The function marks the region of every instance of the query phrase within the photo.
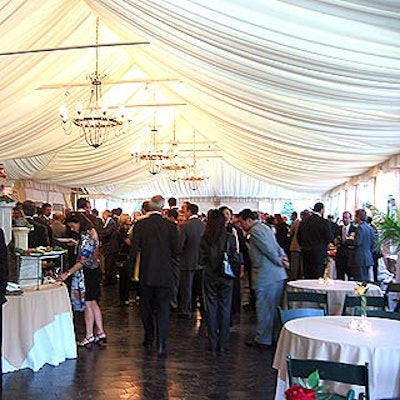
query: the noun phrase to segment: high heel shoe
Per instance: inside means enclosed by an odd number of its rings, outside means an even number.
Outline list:
[[[101,332],[96,335],[94,339],[95,344],[106,344],[107,342],[107,337],[105,333],[106,332]]]
[[[86,348],[93,347],[91,346],[95,343],[95,339],[94,336],[92,336],[88,337],[90,338],[86,337],[81,341],[77,342],[77,346],[80,347],[88,347]]]

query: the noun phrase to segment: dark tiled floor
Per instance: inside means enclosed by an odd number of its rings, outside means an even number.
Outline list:
[[[244,342],[251,337],[255,325],[254,314],[242,311],[241,319],[232,329],[230,351],[213,359],[207,349],[207,341],[204,328],[199,320],[187,321],[178,319],[173,315],[171,321],[171,331],[167,346],[168,354],[165,360],[157,359],[156,354],[146,355],[141,344],[143,339],[142,328],[137,307],[119,308],[118,303],[117,287],[104,288],[102,304],[106,330],[109,338],[107,347],[96,346],[92,349],[79,349],[78,359],[66,361],[57,367],[47,365],[34,374],[31,370],[24,370],[4,375],[2,400],[43,400],[95,399],[104,400],[165,400],[270,400],[274,398],[276,373],[271,367],[273,350],[261,350],[247,347]],[[83,332],[83,322],[82,315],[78,315],[75,324],[80,338]]]

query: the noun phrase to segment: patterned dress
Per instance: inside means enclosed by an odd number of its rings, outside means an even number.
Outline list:
[[[82,232],[78,246],[78,250],[77,261],[83,265],[83,268],[75,272],[72,278],[71,289],[71,298],[73,309],[76,311],[83,311],[85,307],[84,305],[85,301],[99,300],[100,296],[100,283],[101,275],[99,265],[99,241],[92,237],[89,229],[88,231]]]

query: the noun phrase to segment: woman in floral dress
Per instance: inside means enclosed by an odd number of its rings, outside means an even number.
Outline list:
[[[67,217],[66,224],[70,227],[72,231],[80,234],[80,238],[78,246],[78,255],[75,264],[62,274],[59,278],[63,281],[72,275],[73,279],[72,286],[78,281],[79,276],[83,271],[85,291],[85,304],[84,313],[86,332],[85,338],[77,343],[79,347],[85,347],[90,346],[95,343],[106,343],[107,339],[103,326],[103,320],[101,310],[98,303],[100,296],[100,285],[101,273],[99,263],[99,239],[97,233],[88,217],[83,212],[73,212]]]

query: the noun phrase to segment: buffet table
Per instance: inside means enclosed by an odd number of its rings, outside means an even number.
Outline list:
[[[372,400],[400,397],[400,321],[378,318],[368,318],[372,325],[372,331],[364,332],[350,329],[348,326],[353,317],[331,316],[298,319],[287,322],[283,327],[280,335],[272,367],[278,370],[278,374],[275,400],[284,400],[284,392],[288,386],[286,359],[288,353],[294,358],[305,359],[316,359],[343,362],[353,364],[360,364],[369,363],[370,394]],[[360,388],[342,384],[338,387],[333,384],[330,386],[339,394],[343,395],[351,388],[355,389],[356,393],[360,392]]]
[[[328,311],[330,315],[341,315],[346,294],[347,295],[355,296],[355,292],[354,290],[358,283],[354,281],[330,280],[320,281],[316,279],[306,279],[302,280],[290,281],[287,284],[287,291],[302,291],[322,293],[327,293],[328,297]],[[379,287],[372,284],[368,284],[368,290],[367,295],[372,296],[383,296],[383,293]],[[301,305],[305,307],[308,305]]]
[[[64,251],[49,251],[44,253],[21,254],[17,254],[18,274],[18,282],[21,287],[26,287],[37,286],[41,285],[43,278],[43,272],[42,268],[44,261],[53,260],[59,260],[60,264],[60,269],[59,273],[64,272],[63,259]]]
[[[50,285],[42,285],[37,288],[23,288],[23,295],[13,296],[7,296],[7,301],[3,307],[3,337],[2,358],[3,372],[9,372],[27,368],[37,371],[46,363],[56,366],[67,359],[77,357],[77,353],[70,301],[67,288],[64,284],[52,284]]]

